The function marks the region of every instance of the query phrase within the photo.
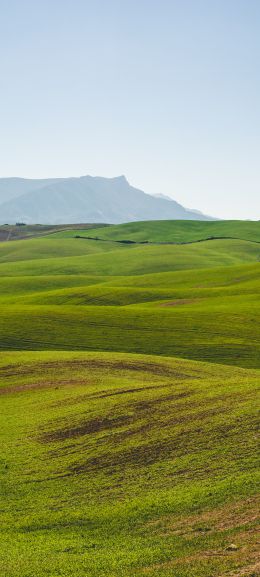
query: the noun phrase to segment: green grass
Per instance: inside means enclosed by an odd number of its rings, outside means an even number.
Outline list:
[[[109,251],[115,251],[115,243],[89,242],[67,239],[55,239],[55,243],[49,237],[45,238],[29,239],[25,241],[14,241],[6,243],[0,243],[0,263],[5,263],[9,266],[12,262],[16,263],[20,261],[25,262],[33,260],[38,260],[56,258],[54,259],[78,256],[82,256],[100,253],[104,255]],[[34,262],[32,266],[36,266]]]
[[[77,239],[50,240],[46,238],[2,244],[0,263],[1,278],[0,283],[2,310],[0,320],[0,349],[99,350],[177,356],[220,363],[233,364],[244,367],[259,367],[259,261],[260,246],[249,241],[229,240],[219,240],[179,246],[127,246]]]
[[[224,265],[236,265],[241,263],[260,262],[260,245],[249,241],[231,240],[217,240],[201,243],[178,246],[172,245],[161,246],[127,245],[117,245],[82,239],[58,240],[38,239],[1,244],[0,249],[0,271],[1,277],[7,276],[54,275],[60,274],[67,275],[74,274],[115,276],[130,275],[138,275],[146,273],[154,273],[178,270],[187,270],[216,267]]]
[[[257,492],[256,433],[257,392],[260,380],[260,249],[258,237],[259,223],[185,223],[178,222],[136,223],[99,229],[109,242],[73,238],[79,227],[42,237],[2,243],[0,247],[0,370],[1,434],[0,479],[1,483],[0,540],[1,575],[5,577],[208,577],[256,577],[256,496]],[[227,230],[232,237],[182,245],[122,244],[113,242],[112,236],[130,230],[142,240],[157,242],[185,242],[208,233],[207,225],[213,231]],[[237,548],[229,551],[232,542]]]
[[[96,237],[109,240],[130,240],[138,242],[174,242],[178,243],[187,242],[194,242],[211,238],[234,238],[253,241],[260,242],[260,221],[191,221],[171,220],[169,221],[153,221],[135,222],[118,225],[112,225],[101,230],[99,227],[90,231],[82,229],[81,231],[70,231],[58,233],[58,236],[68,237],[77,234]]]
[[[2,447],[1,473],[3,501],[1,515],[1,552],[3,576],[38,577],[44,576],[103,577],[158,576],[199,577],[218,576],[235,569],[253,564],[256,547],[256,525],[252,514],[257,489],[256,428],[256,405],[255,398],[259,377],[258,372],[167,358],[163,359],[149,356],[37,352],[33,353],[8,353],[1,359]],[[227,549],[232,542],[239,548],[235,552]]]
[[[173,306],[164,306],[160,304],[152,306],[127,306],[37,305],[15,304],[3,306],[0,325],[1,349],[23,349],[100,350],[150,353],[160,355],[170,355],[221,363],[232,364],[244,367],[260,367],[260,322],[259,299],[253,295],[250,299],[238,298],[223,301],[217,299],[206,303],[184,304]]]

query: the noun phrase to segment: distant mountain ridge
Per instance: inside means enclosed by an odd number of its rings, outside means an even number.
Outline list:
[[[143,220],[163,220],[167,219],[186,220],[215,220],[199,212],[187,209],[175,201],[162,195],[152,196],[130,185],[124,175],[112,178],[85,176],[81,177],[41,179],[5,178],[0,179],[0,224],[22,222],[29,224],[55,224],[84,222],[89,223],[101,222],[115,224]]]

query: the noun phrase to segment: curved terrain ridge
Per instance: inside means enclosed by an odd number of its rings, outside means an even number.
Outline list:
[[[209,233],[200,222],[188,226],[177,223],[144,223],[95,229],[93,236],[105,237],[107,242],[74,237],[93,234],[84,226],[58,231],[26,227],[25,233],[41,237],[0,243],[0,369],[1,439],[0,481],[2,493],[0,567],[4,577],[59,577],[173,577],[240,577],[257,575],[257,492],[259,484],[257,469],[257,396],[260,378],[260,328],[259,295],[260,291],[258,223],[228,223],[206,223],[226,230],[220,236],[234,236],[196,242]],[[116,237],[127,239],[131,233],[139,244],[115,243]]]

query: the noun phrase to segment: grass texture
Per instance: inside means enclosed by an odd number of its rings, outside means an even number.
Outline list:
[[[3,503],[1,513],[1,575],[26,577],[43,576],[106,577],[155,576],[202,577],[225,575],[246,567],[254,571],[257,540],[255,515],[257,484],[256,430],[257,420],[256,394],[259,377],[259,372],[176,359],[137,355],[93,353],[53,353],[49,352],[7,353],[1,361],[2,446],[1,471]]]
[[[51,231],[27,230],[34,238],[0,243],[0,379],[1,435],[0,479],[1,485],[0,572],[3,577],[239,577],[256,577],[259,573],[257,562],[257,495],[259,484],[257,468],[257,397],[260,379],[260,267],[259,223],[219,222],[167,222],[133,223],[89,230],[82,225],[67,230]],[[75,236],[93,235],[106,240],[89,240]],[[116,243],[125,240],[134,239],[138,244]]]

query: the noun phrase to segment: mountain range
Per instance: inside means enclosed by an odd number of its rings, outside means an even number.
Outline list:
[[[153,196],[142,191],[130,185],[125,176],[110,178],[86,176],[81,177],[40,179],[8,178],[0,178],[0,224],[22,222],[29,224],[93,223],[93,222],[114,224],[133,221],[174,219],[193,220],[213,220],[212,218],[194,210],[189,210],[170,198],[160,194]]]

